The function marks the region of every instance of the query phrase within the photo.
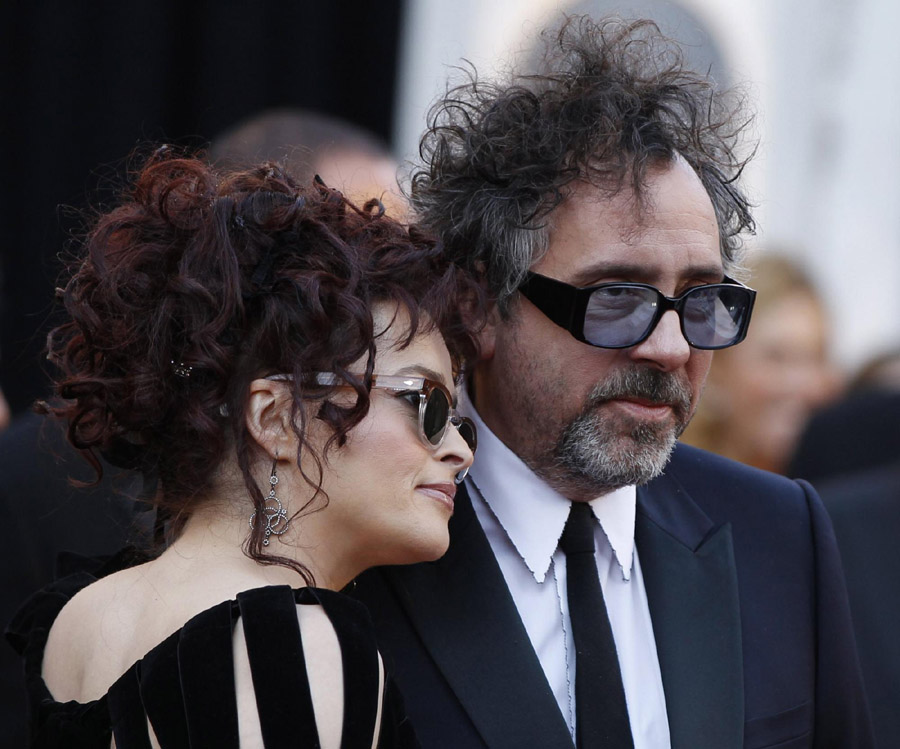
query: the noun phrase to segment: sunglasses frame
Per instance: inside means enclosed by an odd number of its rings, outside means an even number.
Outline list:
[[[418,434],[421,441],[430,448],[436,450],[442,445],[450,426],[455,426],[473,454],[477,448],[477,430],[473,421],[467,417],[460,416],[453,404],[453,399],[449,391],[442,383],[425,377],[397,375],[376,375],[372,376],[372,389],[384,389],[397,392],[417,391],[419,395],[418,422]],[[435,390],[440,391],[446,399],[448,406],[448,415],[444,426],[436,443],[430,440],[425,431],[425,414],[428,399]],[[334,373],[320,372],[315,374],[317,385],[351,389],[353,386],[340,380]],[[293,381],[293,376],[289,374],[276,374],[265,377],[265,379],[277,381]],[[468,426],[472,439],[471,444],[460,427]]]
[[[420,439],[433,449],[440,449],[451,425],[459,430],[462,425],[466,425],[471,429],[472,445],[460,431],[470,450],[474,453],[477,447],[477,431],[471,419],[460,416],[453,404],[453,399],[448,389],[441,383],[425,377],[414,377],[398,375],[372,375],[372,388],[386,389],[398,392],[409,391],[418,391],[420,397],[418,415],[418,428]],[[446,399],[448,410],[448,415],[444,426],[436,442],[429,439],[425,431],[425,414],[428,400],[434,391],[440,391]]]
[[[551,321],[565,329],[575,338],[581,342],[598,348],[621,349],[633,347],[647,340],[655,329],[664,313],[672,309],[677,313],[682,334],[691,347],[701,350],[716,350],[730,347],[743,341],[747,334],[757,291],[726,276],[722,282],[691,287],[677,297],[669,297],[650,284],[630,282],[615,282],[586,287],[577,287],[558,280],[529,271],[524,282],[517,289]],[[600,345],[587,340],[584,335],[584,322],[590,298],[596,290],[610,287],[648,289],[656,293],[658,302],[655,313],[644,335],[636,341],[621,345]],[[736,337],[733,341],[723,345],[711,346],[695,345],[685,329],[683,310],[688,296],[702,289],[708,289],[717,287],[739,288],[747,291],[749,298],[746,314]]]

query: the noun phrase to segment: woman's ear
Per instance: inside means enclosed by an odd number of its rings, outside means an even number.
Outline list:
[[[296,453],[298,440],[292,424],[292,397],[289,383],[282,381],[263,379],[255,379],[249,385],[250,394],[246,415],[246,426],[253,438],[271,459]]]

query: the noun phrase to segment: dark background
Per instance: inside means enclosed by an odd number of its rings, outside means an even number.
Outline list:
[[[402,0],[363,2],[356,0],[103,0],[86,3],[13,0],[0,6],[0,302],[0,383],[15,414],[24,410],[48,389],[41,353],[53,311],[53,290],[62,267],[57,258],[67,239],[81,224],[77,211],[111,197],[125,170],[127,155],[148,141],[200,146],[237,121],[266,108],[288,106],[320,110],[366,127],[390,142]]]

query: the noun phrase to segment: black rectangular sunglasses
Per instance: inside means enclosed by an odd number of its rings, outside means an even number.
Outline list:
[[[715,350],[732,346],[745,339],[756,295],[754,290],[726,276],[721,283],[706,284],[690,288],[677,297],[668,297],[650,284],[624,282],[608,283],[581,288],[529,271],[519,291],[549,319],[570,332],[577,340],[598,347],[616,349],[634,346],[649,338],[665,311],[675,310],[679,317],[681,330],[688,343],[696,349]]]

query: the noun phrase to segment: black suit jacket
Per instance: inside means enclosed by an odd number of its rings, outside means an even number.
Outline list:
[[[831,526],[816,494],[809,485],[761,472],[687,446],[678,446],[664,475],[638,490],[636,541],[644,576],[666,698],[672,745],[676,749],[870,747],[872,742],[841,571]],[[510,749],[572,747],[571,738],[491,550],[464,490],[459,492],[451,528],[450,550],[435,563],[372,570],[359,579],[355,594],[369,605],[389,667],[395,672],[423,747]]]
[[[896,627],[900,617],[900,463],[890,466],[851,475],[819,487],[823,501],[832,519],[842,558],[864,680],[871,707],[874,732],[878,747],[900,747],[900,636]]]

